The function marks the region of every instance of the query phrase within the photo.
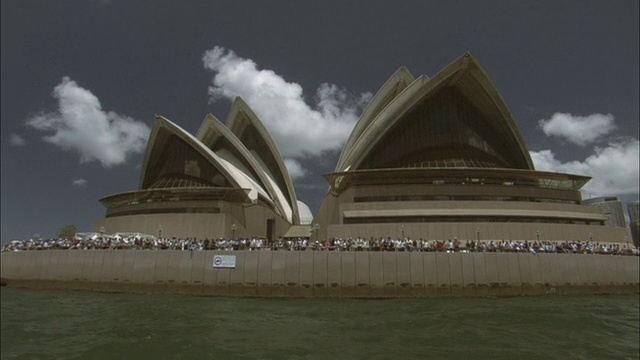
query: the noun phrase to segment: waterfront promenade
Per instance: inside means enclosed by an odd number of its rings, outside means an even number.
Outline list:
[[[182,250],[197,251],[204,250],[241,251],[245,250],[254,251],[391,251],[410,252],[456,252],[521,253],[560,253],[640,256],[640,250],[633,245],[604,243],[589,241],[562,242],[548,241],[521,241],[487,240],[481,241],[469,240],[461,241],[457,239],[437,240],[377,238],[351,238],[343,239],[332,238],[322,241],[310,241],[306,238],[290,239],[280,239],[270,242],[264,238],[209,239],[179,238],[167,238],[135,235],[127,237],[117,235],[113,236],[99,236],[83,239],[32,239],[21,241],[13,241],[3,246],[2,251],[55,250],[90,250],[94,249],[111,250]]]

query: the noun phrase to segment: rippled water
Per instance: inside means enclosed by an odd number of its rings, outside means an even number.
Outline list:
[[[639,359],[639,296],[557,296],[491,299],[399,299],[387,300],[219,298],[170,295],[142,295],[60,291],[38,291],[2,287],[1,293],[1,358],[34,359],[215,359],[262,358],[285,359],[328,358],[343,359],[455,358],[476,359],[568,359]]]

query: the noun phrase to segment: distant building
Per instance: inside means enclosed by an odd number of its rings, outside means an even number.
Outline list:
[[[605,197],[599,197],[583,200],[583,203],[588,205],[600,207],[608,218],[607,225],[613,227],[626,227],[626,222],[625,220],[623,207],[619,197],[611,196],[607,196]]]
[[[640,246],[640,201],[636,201],[628,204],[628,212],[630,220],[630,224],[632,239],[635,246]]]

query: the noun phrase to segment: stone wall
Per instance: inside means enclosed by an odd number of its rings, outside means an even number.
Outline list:
[[[2,283],[7,285],[37,288],[81,289],[112,292],[179,293],[219,296],[372,297],[494,296],[536,295],[554,293],[639,293],[640,256],[628,256],[568,254],[484,253],[410,252],[340,252],[318,251],[232,251],[112,250],[50,250],[41,251],[5,252],[1,254]],[[232,269],[213,268],[214,255],[236,255],[236,267]]]

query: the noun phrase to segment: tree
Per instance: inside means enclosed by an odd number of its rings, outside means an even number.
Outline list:
[[[60,238],[69,239],[73,239],[73,238],[77,232],[77,229],[75,225],[68,225],[58,230],[58,237]]]

